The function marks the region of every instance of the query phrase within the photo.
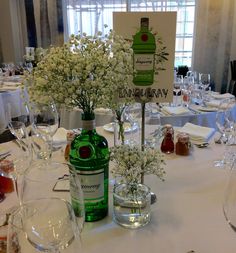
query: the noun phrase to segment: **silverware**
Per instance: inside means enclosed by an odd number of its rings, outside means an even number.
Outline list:
[[[193,144],[199,148],[204,148],[209,146],[209,144],[210,143],[206,142],[205,143]]]
[[[0,162],[7,158],[7,157],[11,155],[10,152],[10,151],[4,154],[5,155],[0,156]]]
[[[13,140],[13,144],[14,142],[18,147],[22,148],[23,151],[27,151],[27,144],[22,141],[21,141],[17,139]]]

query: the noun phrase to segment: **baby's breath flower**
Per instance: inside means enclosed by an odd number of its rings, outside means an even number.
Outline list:
[[[113,167],[111,173],[115,176],[121,177],[126,183],[139,183],[141,178],[141,174],[148,175],[153,174],[163,181],[165,173],[164,167],[165,163],[163,154],[162,154],[157,150],[150,148],[145,149],[147,150],[142,151],[139,147],[126,145],[120,145],[122,146],[117,146],[110,148],[110,160],[115,163]]]
[[[95,36],[89,36],[84,33],[80,33],[77,35],[71,35],[68,42],[59,47],[52,47],[47,50],[45,54],[34,69],[32,73],[27,76],[27,82],[23,83],[27,86],[29,95],[32,100],[39,100],[40,96],[44,99],[51,96],[57,103],[62,104],[68,107],[78,107],[85,111],[91,112],[97,107],[107,107],[115,110],[119,105],[116,98],[119,89],[131,87],[133,75],[133,68],[131,43],[127,41],[121,36],[116,35],[114,31],[110,30],[108,34],[102,37],[102,33],[98,32]]]

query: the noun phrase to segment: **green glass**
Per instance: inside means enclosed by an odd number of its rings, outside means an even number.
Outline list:
[[[141,26],[139,31],[134,35],[132,48],[134,53],[133,58],[134,69],[135,71],[133,79],[133,83],[138,86],[148,86],[153,84],[155,71],[154,72],[155,64],[155,57],[156,45],[155,36],[150,32],[149,27],[149,18],[141,18]]]
[[[85,221],[94,221],[99,220],[105,217],[108,213],[108,183],[109,152],[107,140],[102,136],[97,133],[95,127],[94,115],[82,115],[83,124],[83,128],[81,134],[76,137],[72,142],[69,157],[70,163],[73,164],[79,176],[81,182],[81,186],[84,194],[85,212]]]

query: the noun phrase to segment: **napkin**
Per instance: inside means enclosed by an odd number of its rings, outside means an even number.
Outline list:
[[[215,132],[215,130],[214,128],[210,128],[196,125],[191,123],[186,123],[183,127],[178,130],[178,132],[183,132],[188,133],[192,142],[198,144],[196,143],[201,143],[208,142],[211,137],[212,137]]]
[[[67,132],[69,131],[64,128],[60,127],[60,129],[59,127],[53,137],[53,146],[61,146],[67,143]]]
[[[223,99],[230,98],[234,98],[234,95],[233,95],[229,93],[226,93],[222,94],[212,94],[211,96],[216,99]]]
[[[106,108],[97,108],[93,111],[96,113],[103,114],[108,114],[113,112],[109,109],[107,108]]]
[[[214,107],[218,108],[220,105],[222,101],[218,99],[219,100],[214,99],[206,102],[205,103],[206,105],[210,107]]]
[[[173,107],[168,106],[164,106],[162,109],[162,112],[166,114],[173,115],[179,115],[188,114],[191,112],[188,110],[189,109],[181,106]]]

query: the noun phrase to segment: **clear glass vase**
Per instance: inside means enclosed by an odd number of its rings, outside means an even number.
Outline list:
[[[151,214],[150,208],[151,202],[151,196],[150,189],[146,185],[140,184],[128,184],[122,183],[124,184],[119,184],[115,185],[113,193],[113,218],[116,223],[124,227],[133,229],[138,228],[144,226],[150,222]]]

